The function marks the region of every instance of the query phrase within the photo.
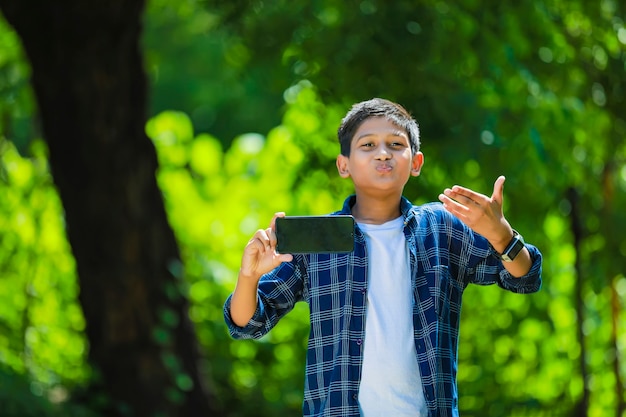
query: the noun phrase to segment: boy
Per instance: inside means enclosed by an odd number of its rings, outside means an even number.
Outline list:
[[[417,124],[403,106],[378,98],[353,105],[337,130],[342,152],[336,159],[339,176],[353,180],[355,194],[347,198],[341,211],[333,214],[352,214],[356,220],[354,252],[346,254],[280,254],[276,252],[275,219],[285,213],[275,215],[268,229],[257,231],[245,248],[235,290],[225,303],[224,313],[231,335],[236,338],[258,338],[264,335],[300,300],[309,303],[311,327],[308,346],[303,411],[305,416],[458,416],[456,380],[457,350],[462,292],[469,283],[496,284],[507,290],[519,293],[533,293],[541,287],[541,253],[512,229],[502,213],[503,177],[497,178],[491,198],[456,185],[439,196],[440,202],[414,206],[401,195],[410,176],[419,176],[425,158],[419,150],[419,133]]]

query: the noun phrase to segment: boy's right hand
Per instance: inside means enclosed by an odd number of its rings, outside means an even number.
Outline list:
[[[285,213],[279,212],[274,215],[271,221],[269,229],[259,229],[248,242],[243,252],[241,267],[239,273],[239,278],[258,282],[262,275],[274,269],[282,263],[291,261],[293,258],[293,254],[280,254],[276,252],[276,246],[277,242],[276,235],[276,217],[285,217]]]
[[[232,296],[230,310],[231,317],[234,324],[240,327],[247,325],[254,314],[257,307],[257,287],[261,276],[277,267],[283,262],[290,262],[294,256],[290,254],[277,254],[276,249],[277,240],[275,230],[276,217],[285,217],[283,212],[274,214],[269,228],[258,230],[249,241],[244,250],[240,271],[236,286]]]

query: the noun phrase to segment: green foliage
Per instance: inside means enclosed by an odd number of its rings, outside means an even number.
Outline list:
[[[85,361],[87,347],[84,334],[85,322],[77,300],[78,290],[74,261],[65,234],[61,204],[51,181],[45,154],[45,145],[41,142],[32,143],[31,158],[21,157],[13,144],[0,137],[0,269],[0,365],[12,373],[27,375],[31,379],[30,390],[37,396],[53,394],[62,397],[68,395],[68,389],[85,382],[89,374]],[[28,402],[15,399],[14,407]]]
[[[226,145],[241,132],[266,132],[280,123],[280,108],[283,104],[282,93],[291,83],[283,81],[287,71],[279,69],[270,59],[255,59],[255,66],[250,66],[251,54],[243,39],[220,28],[221,18],[215,11],[207,9],[203,1],[152,0],[147,4],[143,44],[146,58],[146,70],[151,82],[150,115],[156,115],[165,110],[174,109],[187,113],[198,133],[211,133]]]
[[[3,417],[97,417],[87,409],[81,406],[62,404],[57,404],[58,401],[67,395],[61,387],[50,392],[51,401],[42,396],[35,384],[26,376],[17,374],[0,367],[0,409]]]
[[[30,69],[24,58],[19,39],[16,33],[11,30],[0,14],[0,132],[10,137],[20,151],[26,151],[29,143],[36,134],[36,129],[31,121],[35,105],[31,88],[29,84]]]
[[[510,222],[544,253],[544,289],[536,295],[518,296],[490,287],[469,287],[464,298],[458,371],[461,415],[569,416],[589,391],[589,416],[613,415],[624,400],[626,328],[626,243],[619,232],[626,229],[626,121],[623,114],[626,31],[623,6],[615,1],[455,2],[321,1],[233,2],[152,0],[146,13],[144,47],[151,88],[152,118],[146,128],[157,149],[160,166],[158,177],[171,223],[181,247],[191,313],[206,359],[202,369],[221,403],[234,416],[299,415],[302,397],[303,367],[308,327],[306,306],[299,306],[262,341],[231,341],[224,327],[221,308],[235,281],[242,249],[255,229],[266,227],[273,213],[320,214],[338,209],[351,184],[337,177],[334,165],[336,125],[352,102],[378,95],[402,102],[420,121],[426,164],[420,177],[409,182],[405,194],[416,203],[435,200],[440,190],[457,182],[488,194],[497,175],[506,174],[505,212]],[[35,106],[27,83],[29,72],[15,35],[5,25],[0,28],[0,363],[12,371],[6,397],[42,416],[50,409],[45,399],[70,392],[89,378],[75,267],[64,233],[63,212],[47,168],[44,149],[31,118]],[[164,343],[177,318],[162,310],[162,331],[154,336]],[[183,392],[190,383],[172,358],[165,358]]]

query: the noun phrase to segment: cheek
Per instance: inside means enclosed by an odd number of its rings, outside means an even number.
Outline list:
[[[402,151],[402,157],[410,161],[412,160],[412,152],[410,148],[407,148]]]
[[[399,153],[397,158],[398,164],[400,164],[403,166],[407,166],[410,170],[411,166],[412,158],[412,154],[410,150],[405,150],[400,153]]]
[[[355,157],[350,160],[350,164],[352,168],[356,170],[361,169],[368,164],[368,162],[366,158],[359,157],[360,155],[359,156],[355,155]]]

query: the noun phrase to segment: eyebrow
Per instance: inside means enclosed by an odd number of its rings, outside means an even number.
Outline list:
[[[408,134],[404,132],[401,130],[393,130],[395,131],[387,132],[383,132],[383,134],[386,133],[385,137],[393,136],[396,137],[400,137],[404,138],[408,140]],[[370,136],[381,136],[377,133],[370,132],[366,132],[355,138],[357,141],[361,139],[366,138]]]

